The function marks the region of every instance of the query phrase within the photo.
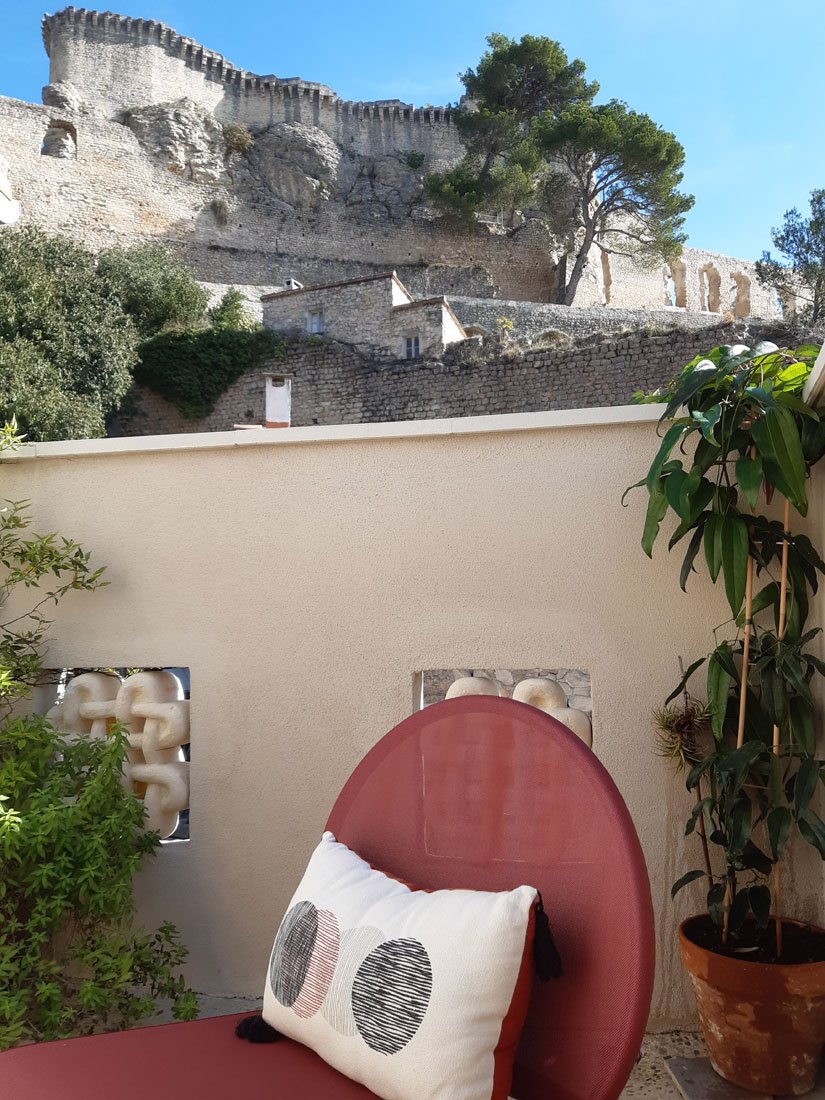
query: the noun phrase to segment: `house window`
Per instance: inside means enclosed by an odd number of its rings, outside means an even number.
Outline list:
[[[405,359],[416,359],[420,357],[420,341],[418,333],[404,337],[403,351]]]
[[[324,316],[323,311],[308,312],[306,323],[306,329],[307,333],[316,335],[323,334],[325,330],[324,325]]]

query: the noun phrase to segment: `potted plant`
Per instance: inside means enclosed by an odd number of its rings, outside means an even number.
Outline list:
[[[825,930],[792,918],[782,910],[782,866],[797,835],[825,858],[825,825],[819,813],[825,762],[817,756],[813,680],[825,673],[825,664],[810,648],[819,628],[807,628],[810,602],[825,564],[810,539],[794,530],[793,513],[807,515],[806,481],[810,468],[825,455],[825,419],[804,400],[803,389],[820,348],[809,344],[793,349],[763,343],[717,347],[691,361],[663,392],[633,395],[636,402],[663,402],[663,438],[643,485],[649,496],[641,546],[650,557],[662,523],[671,511],[677,522],[668,546],[686,545],[680,580],[682,590],[702,558],[713,582],[722,579],[732,619],[715,627],[714,651],[691,662],[657,716],[660,749],[686,768],[686,786],[694,798],[685,834],[699,833],[702,866],[689,870],[673,885],[672,894],[702,877],[707,883],[707,913],[685,920],[679,930],[680,954],[691,979],[710,1056],[716,1071],[733,1083],[769,1094],[802,1094],[813,1088],[825,1037]],[[692,696],[689,685],[704,666],[706,700]]]

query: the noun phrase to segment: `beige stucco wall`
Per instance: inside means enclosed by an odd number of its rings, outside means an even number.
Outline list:
[[[696,576],[686,596],[678,590],[679,561],[659,547],[651,564],[639,548],[644,500],[637,492],[624,510],[618,501],[625,486],[641,477],[655,446],[652,411],[644,407],[408,423],[40,445],[0,470],[3,496],[32,498],[39,527],[77,537],[108,569],[109,587],[95,594],[73,594],[57,614],[49,661],[58,665],[189,665],[192,685],[192,842],[165,847],[139,882],[141,917],[149,923],[166,917],[178,923],[191,949],[190,978],[198,989],[215,993],[259,991],[274,930],[339,788],[364,751],[411,710],[413,676],[420,669],[454,667],[575,667],[592,675],[594,746],[627,800],[647,854],[660,940],[653,1027],[688,1022],[692,1013],[674,947],[675,919],[701,904],[699,891],[671,905],[668,886],[681,872],[686,798],[654,752],[649,714],[677,679],[677,654],[689,659],[711,647],[711,626],[727,619],[722,595]],[[822,916],[822,865],[806,864],[789,887],[803,916]]]

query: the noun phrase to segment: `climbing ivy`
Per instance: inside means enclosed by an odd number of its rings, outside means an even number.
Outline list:
[[[283,337],[266,330],[247,331],[232,329],[212,329],[163,332],[143,343],[139,349],[139,362],[134,373],[136,382],[169,400],[186,419],[194,420],[203,418],[213,411],[216,402],[229,386],[248,371],[262,367],[268,360],[285,358],[286,342]]]

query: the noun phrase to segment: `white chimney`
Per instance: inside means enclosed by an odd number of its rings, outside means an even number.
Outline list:
[[[291,422],[291,379],[283,376],[267,374],[265,378],[265,427],[272,428],[289,427]]]

